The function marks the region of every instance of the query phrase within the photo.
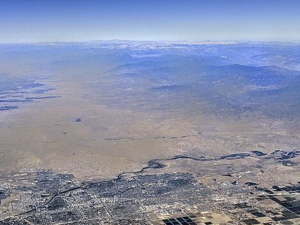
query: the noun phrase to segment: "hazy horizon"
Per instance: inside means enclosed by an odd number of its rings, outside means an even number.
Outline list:
[[[296,45],[300,44],[300,40],[283,41],[277,40],[271,41],[249,40],[195,40],[148,40],[120,39],[94,39],[96,40],[74,41],[33,41],[5,42],[0,42],[0,45],[14,45],[23,44],[27,45],[36,44],[66,44],[79,43],[77,44],[84,43],[98,43],[96,42],[102,43],[109,42],[113,43],[120,42],[133,42],[140,43],[144,42],[151,43],[157,43],[184,44],[195,44],[197,43],[202,45],[217,44],[236,44],[253,43],[253,44],[257,43],[268,44],[268,43],[273,44],[296,44]]]
[[[292,0],[288,1],[278,0],[272,1],[268,0],[264,1],[255,0],[250,2],[233,0],[225,1],[194,0],[182,1],[177,0],[153,1],[118,0],[114,1],[97,0],[85,1],[81,0],[47,1],[38,1],[34,0],[26,1],[14,0],[10,1],[0,0],[1,5],[0,12],[0,26],[1,32],[0,43],[58,42],[81,42],[97,40],[111,40],[115,39],[141,41],[147,40],[152,41],[199,41],[240,40],[272,42],[299,42],[300,32],[300,12],[299,1]]]

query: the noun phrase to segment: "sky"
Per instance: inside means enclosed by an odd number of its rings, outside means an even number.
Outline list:
[[[76,41],[107,40],[117,39],[124,40],[189,41],[220,41],[224,40],[237,41],[267,41],[300,42],[300,0],[0,0],[0,43]]]

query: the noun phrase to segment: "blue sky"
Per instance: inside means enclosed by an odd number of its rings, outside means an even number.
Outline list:
[[[107,40],[111,39],[142,40],[185,40],[189,41],[218,40],[241,40],[264,41],[300,41],[300,0],[0,0],[0,43],[19,42],[70,41]]]

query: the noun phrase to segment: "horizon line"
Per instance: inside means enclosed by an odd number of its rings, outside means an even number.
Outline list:
[[[267,43],[288,44],[300,44],[300,40],[286,41],[275,40],[269,41],[261,40],[140,40],[120,39],[108,39],[104,40],[97,40],[75,41],[31,41],[9,42],[0,42],[0,45],[28,45],[41,44],[45,45],[56,44],[66,44],[79,43],[77,44],[83,43],[110,42],[114,43],[115,42],[133,42],[140,43],[138,42],[157,43],[164,43],[177,44],[175,43],[182,44],[232,44],[253,43],[262,43],[269,44]]]

